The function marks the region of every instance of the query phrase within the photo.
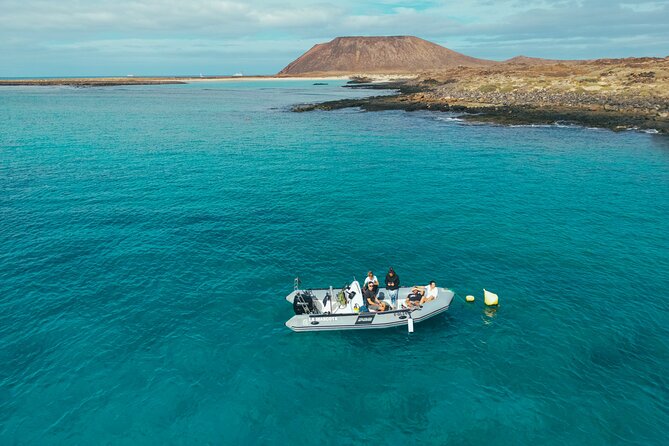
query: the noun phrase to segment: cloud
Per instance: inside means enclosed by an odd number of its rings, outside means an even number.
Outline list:
[[[27,74],[44,74],[40,67],[61,67],[58,75],[84,65],[87,58],[104,56],[124,71],[140,63],[142,57],[160,60],[161,69],[179,70],[179,59],[204,61],[209,54],[208,69],[228,69],[213,62],[222,57],[229,61],[237,57],[264,73],[275,72],[314,44],[342,35],[416,35],[476,56],[503,59],[521,53],[547,57],[619,57],[637,55],[666,55],[669,36],[669,1],[630,1],[590,0],[525,1],[517,0],[430,1],[378,0],[371,2],[349,0],[329,1],[297,0],[278,1],[200,0],[100,0],[96,1],[74,0],[0,0],[0,76]]]

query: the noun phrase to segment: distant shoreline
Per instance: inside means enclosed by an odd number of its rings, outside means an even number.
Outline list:
[[[309,76],[305,77],[289,76],[262,76],[226,76],[192,77],[173,76],[157,77],[94,77],[16,79],[0,79],[0,86],[56,86],[89,87],[126,86],[133,85],[159,85],[182,84],[204,82],[260,81],[287,80],[317,81],[328,80],[348,80],[351,76]]]
[[[158,85],[217,82],[290,81],[353,81],[351,88],[398,90],[398,94],[294,105],[293,111],[330,110],[355,107],[368,111],[397,110],[411,111],[424,110],[450,112],[465,121],[511,125],[564,123],[615,130],[638,130],[669,134],[669,98],[664,87],[667,83],[666,59],[580,63],[576,65],[555,64],[529,67],[523,64],[499,68],[459,68],[435,73],[386,75],[370,74],[285,76],[269,75],[265,76],[153,77],[58,78],[50,79],[0,79],[0,86],[67,86],[77,88],[144,85]]]

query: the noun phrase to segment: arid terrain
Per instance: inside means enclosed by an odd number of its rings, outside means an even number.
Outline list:
[[[296,111],[358,107],[368,110],[401,109],[410,111],[423,109],[447,111],[462,113],[465,119],[503,123],[552,123],[560,121],[617,130],[629,129],[656,130],[662,133],[669,133],[669,58],[631,58],[560,62],[525,59],[481,67],[459,67],[441,70],[423,71],[414,78],[381,85],[363,84],[357,87],[386,88],[397,88],[400,94],[355,100],[346,100],[296,106]]]

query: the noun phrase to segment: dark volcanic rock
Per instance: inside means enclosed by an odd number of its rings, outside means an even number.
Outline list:
[[[648,130],[654,129],[661,133],[669,133],[669,120],[627,111],[611,110],[596,110],[574,109],[566,107],[540,107],[525,105],[510,105],[498,106],[449,104],[445,101],[435,101],[425,100],[425,96],[419,96],[403,94],[384,96],[377,96],[359,99],[347,99],[325,102],[317,104],[306,104],[294,106],[292,110],[296,112],[303,112],[317,110],[333,110],[347,108],[360,108],[366,111],[403,110],[408,112],[421,110],[442,111],[461,113],[460,117],[470,121],[503,124],[553,124],[558,122],[595,127],[606,128],[616,131],[632,129]]]

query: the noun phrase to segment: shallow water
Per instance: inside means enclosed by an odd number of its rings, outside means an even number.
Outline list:
[[[369,94],[305,82],[242,82],[91,89],[16,87],[0,91],[0,444],[485,444],[663,444],[669,431],[669,312],[664,295],[669,287],[669,139],[661,136],[569,127],[511,127],[465,124],[438,113],[288,112],[290,104]],[[475,294],[478,300],[470,305],[457,298],[448,314],[417,325],[413,335],[400,328],[372,332],[292,333],[283,325],[293,312],[284,298],[298,274],[306,287],[338,286],[373,269],[380,277],[391,264],[405,285],[434,280],[462,295]],[[499,308],[484,309],[481,296],[483,286],[501,295]]]

